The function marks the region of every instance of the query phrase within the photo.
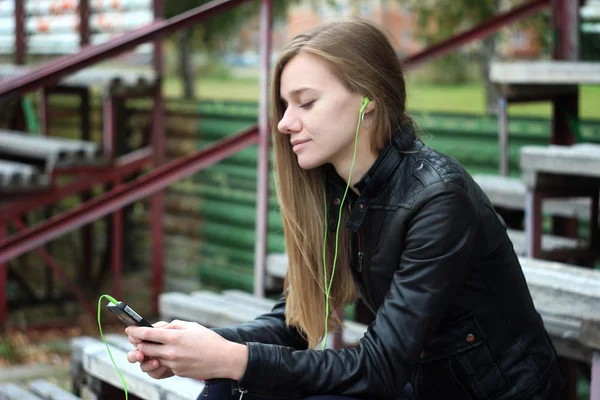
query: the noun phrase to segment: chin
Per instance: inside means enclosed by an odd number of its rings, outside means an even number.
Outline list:
[[[314,169],[326,163],[322,160],[312,159],[308,157],[304,157],[300,155],[300,156],[297,157],[298,164],[302,169],[307,170]]]

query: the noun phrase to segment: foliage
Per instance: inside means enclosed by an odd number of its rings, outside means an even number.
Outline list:
[[[219,40],[233,33],[244,23],[250,22],[249,16],[255,15],[259,12],[261,5],[261,1],[253,0],[214,15],[200,23],[193,28],[193,42],[196,47],[201,47],[211,50]],[[179,0],[165,2],[165,18],[170,18],[195,8],[211,2],[211,0]],[[274,0],[272,3],[273,20],[277,20],[282,18],[286,15],[288,7],[292,4],[299,2],[299,0]]]
[[[15,364],[21,362],[23,357],[19,350],[8,338],[0,337],[0,367],[3,365],[2,360],[6,360],[3,362],[10,364]]]
[[[427,45],[434,43],[481,23],[497,15],[501,12],[523,4],[524,0],[418,0],[396,0],[410,5],[411,10],[416,13],[418,22],[417,36]],[[540,13],[517,23],[511,28],[525,30],[530,29],[539,33],[543,52],[548,48],[549,40],[549,19],[547,13]],[[498,36],[494,35],[467,48],[474,51],[480,57],[482,62],[489,62],[489,58],[495,57],[495,41]],[[446,71],[453,65],[449,60],[455,61],[454,69],[463,69],[462,60],[458,55],[452,54],[439,62],[439,68]],[[462,76],[457,71],[456,76]]]

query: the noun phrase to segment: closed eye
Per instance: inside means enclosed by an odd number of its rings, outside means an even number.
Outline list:
[[[312,100],[312,101],[307,102],[300,105],[299,107],[302,108],[308,109],[312,106],[315,101],[316,100]]]

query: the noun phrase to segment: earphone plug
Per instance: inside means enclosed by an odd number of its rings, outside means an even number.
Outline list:
[[[360,110],[360,117],[361,121],[364,120],[364,111],[366,107],[370,102],[371,100],[367,97],[365,96],[363,99],[363,104]]]

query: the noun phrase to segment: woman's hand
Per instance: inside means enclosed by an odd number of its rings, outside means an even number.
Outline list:
[[[128,352],[127,357],[128,362],[133,363],[140,362],[140,369],[154,379],[162,379],[170,377],[174,375],[173,371],[168,367],[160,365],[159,361],[145,356],[143,353],[137,349]],[[136,346],[142,342],[142,341],[128,334],[128,340]],[[162,328],[168,325],[168,322],[160,321],[152,325],[156,328]]]
[[[151,360],[142,361],[142,368],[153,377],[162,378],[170,372],[179,376],[203,380],[218,378],[226,378],[238,380],[243,376],[247,365],[247,346],[228,341],[213,331],[195,323],[175,320],[168,324],[153,328],[137,327],[130,327],[126,329],[132,343],[136,346],[138,354],[128,354],[128,361],[135,362],[150,356]],[[154,344],[149,342],[157,342],[163,344]]]

